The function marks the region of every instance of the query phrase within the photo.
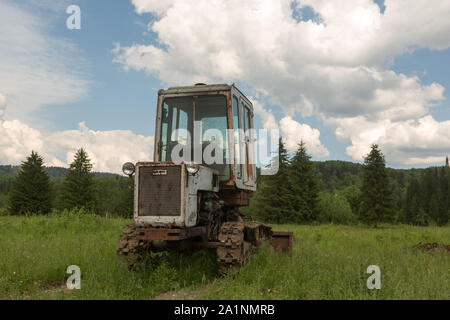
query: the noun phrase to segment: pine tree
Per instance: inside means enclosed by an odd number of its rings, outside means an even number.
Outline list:
[[[408,224],[414,224],[416,220],[416,217],[421,206],[420,199],[420,186],[418,180],[415,178],[413,178],[407,189],[404,213],[404,222]]]
[[[76,152],[74,160],[70,165],[69,172],[66,176],[62,186],[60,205],[61,209],[84,208],[91,211],[97,211],[97,200],[95,196],[95,187],[91,171],[92,169],[92,165],[85,150],[81,148]]]
[[[318,182],[314,172],[314,167],[311,161],[311,157],[307,152],[305,143],[301,141],[295,154],[292,158],[288,170],[288,179],[290,190],[288,194],[290,214],[290,221],[298,223],[315,220],[317,217],[317,207],[319,192]]]
[[[11,215],[34,214],[46,214],[50,212],[51,208],[51,194],[49,177],[45,171],[43,165],[43,158],[33,151],[32,151],[31,155],[22,163],[18,174],[14,181],[10,195],[10,203],[9,210]]]
[[[450,180],[449,176],[450,172],[449,168],[443,167],[440,172],[439,181],[439,205],[437,217],[437,224],[440,226],[446,225],[449,220],[450,202]]]
[[[438,192],[434,193],[431,199],[430,205],[430,209],[429,214],[426,218],[426,225],[428,225],[428,220],[429,222],[430,218],[435,221],[438,222],[439,218],[439,209]]]
[[[421,193],[422,201],[423,208],[428,216],[431,212],[431,203],[433,195],[438,193],[439,184],[437,183],[438,179],[438,172],[437,168],[428,168],[422,177],[421,182]]]
[[[121,193],[120,199],[117,211],[121,217],[128,218],[133,218],[134,198],[134,177],[128,177],[120,179],[119,189]]]
[[[360,219],[367,224],[372,224],[376,227],[379,222],[386,221],[392,221],[394,217],[394,205],[392,193],[389,186],[389,178],[386,171],[385,164],[385,158],[378,145],[372,144],[370,153],[369,153],[364,160],[364,176],[362,188],[362,201],[360,215]]]
[[[281,138],[279,138],[278,155],[273,159],[278,165],[278,172],[273,175],[267,175],[263,176],[257,192],[252,200],[251,207],[256,213],[259,218],[266,222],[283,223],[289,222],[289,214],[290,214],[288,198],[289,188],[288,183],[288,169],[289,161],[287,151]]]

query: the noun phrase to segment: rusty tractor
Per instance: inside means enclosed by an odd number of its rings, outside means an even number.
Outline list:
[[[256,179],[256,167],[254,162],[253,109],[252,103],[233,85],[212,85],[199,84],[192,86],[176,87],[158,91],[158,96],[155,133],[154,162],[125,163],[122,167],[124,174],[134,178],[134,223],[126,227],[119,239],[118,256],[128,263],[129,268],[134,268],[147,253],[171,249],[180,250],[211,248],[216,249],[220,273],[226,273],[230,270],[239,270],[248,260],[251,254],[265,241],[270,241],[276,250],[289,250],[292,246],[292,232],[274,232],[269,225],[255,221],[247,221],[239,208],[248,205],[251,197],[257,186]]]

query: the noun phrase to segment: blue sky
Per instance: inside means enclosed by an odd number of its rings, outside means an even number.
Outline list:
[[[76,129],[79,122],[84,121],[97,130],[131,129],[136,133],[147,135],[154,135],[154,107],[157,91],[161,85],[157,79],[136,71],[127,72],[119,65],[113,62],[114,56],[112,52],[116,42],[130,45],[142,41],[155,41],[155,36],[146,32],[148,19],[135,13],[133,4],[127,1],[117,1],[112,5],[108,0],[92,1],[71,1],[80,6],[82,17],[82,25],[80,30],[69,30],[65,26],[68,15],[63,11],[54,27],[54,36],[63,37],[74,42],[81,50],[87,66],[86,70],[93,82],[86,96],[78,101],[58,106],[49,106],[44,109],[44,116],[52,125],[52,130]]]
[[[370,1],[344,1],[326,12],[321,1],[267,1],[263,4],[256,0],[242,6],[242,11],[248,10],[249,22],[242,22],[242,35],[233,25],[233,9],[226,5],[217,21],[207,19],[217,12],[205,1],[192,2],[192,12],[186,10],[187,2],[168,1],[166,5],[153,0],[117,1],[62,0],[58,2],[29,0],[19,4],[8,0],[2,5],[15,14],[30,15],[37,27],[30,27],[29,33],[55,42],[55,47],[44,48],[37,54],[48,55],[52,58],[29,62],[30,67],[40,63],[50,74],[42,76],[42,82],[57,73],[61,77],[55,79],[61,86],[50,83],[45,87],[53,93],[43,95],[41,101],[19,103],[21,95],[30,97],[30,91],[9,85],[7,68],[0,69],[0,93],[4,98],[3,143],[0,136],[0,146],[4,149],[14,141],[18,146],[0,156],[0,164],[15,163],[34,146],[40,146],[48,159],[55,165],[66,165],[73,153],[70,142],[87,143],[100,170],[114,170],[120,161],[151,156],[151,138],[154,134],[154,121],[158,89],[181,84],[189,85],[198,82],[236,83],[261,106],[257,111],[258,127],[268,127],[272,118],[278,123],[292,150],[297,140],[304,139],[315,160],[336,159],[360,162],[370,143],[379,143],[385,151],[389,165],[396,167],[422,167],[441,163],[440,159],[450,152],[449,122],[450,106],[447,96],[450,85],[449,25],[443,21],[450,9],[445,1],[439,2],[442,7],[430,12],[422,10],[418,0],[409,3],[411,13],[424,12],[423,16],[415,21],[404,21],[390,1],[377,1],[379,7]],[[81,8],[81,30],[67,30],[65,9],[72,3]],[[259,23],[262,27],[273,24],[262,43],[246,38],[246,30]],[[19,136],[35,135],[34,145],[29,141],[21,142],[14,138],[19,129],[12,130],[14,120],[24,133]],[[429,37],[414,32],[428,21],[437,23]],[[6,39],[0,41],[11,64],[24,62],[13,59]],[[121,154],[114,163],[105,158],[116,146]],[[146,145],[133,147],[118,145],[122,139]],[[223,35],[225,41],[220,41],[199,29]],[[20,30],[24,21],[13,21],[15,30]],[[204,71],[194,67],[202,61],[207,61]],[[112,145],[96,153],[101,143]],[[142,48],[157,48],[151,53],[141,52]],[[215,62],[210,56],[209,49],[217,53]],[[181,61],[191,61],[193,67],[181,65]],[[232,58],[229,66],[221,54]],[[235,44],[240,44],[241,48],[226,51]],[[11,41],[28,35],[18,33]],[[414,35],[406,36],[403,30],[411,30]],[[393,139],[402,133],[409,138]],[[291,43],[285,34],[293,36]],[[206,48],[194,50],[200,44]]]

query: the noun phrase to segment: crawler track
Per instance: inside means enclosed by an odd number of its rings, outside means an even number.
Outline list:
[[[271,238],[272,230],[270,226],[257,222],[244,222],[239,221],[235,222],[226,222],[222,224],[218,238],[220,244],[217,250],[217,255],[219,270],[220,273],[224,274],[229,272],[230,270],[237,271],[246,264],[252,252],[260,246],[262,242]]]
[[[119,258],[127,264],[129,269],[135,269],[137,264],[141,261],[145,254],[150,251],[150,242],[137,239],[137,236],[139,232],[139,227],[133,224],[132,224],[125,227],[119,239],[119,244],[116,252]]]

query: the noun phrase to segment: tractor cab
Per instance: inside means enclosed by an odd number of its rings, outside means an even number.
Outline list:
[[[175,87],[164,90],[159,90],[158,95],[155,134],[154,161],[148,162],[128,163],[124,165],[124,173],[134,176],[135,182],[134,205],[134,218],[136,223],[145,225],[162,226],[191,227],[201,223],[203,209],[217,207],[219,200],[222,205],[232,208],[247,206],[252,195],[256,188],[256,174],[253,123],[253,105],[234,85],[208,85],[200,84],[192,86]]]
[[[254,158],[253,116],[253,105],[234,85],[210,85],[198,84],[194,86],[176,87],[158,91],[158,100],[155,139],[155,147],[154,160],[164,162],[169,161],[199,164],[217,170],[221,187],[227,189],[234,188],[252,191],[256,190],[256,170]]]

